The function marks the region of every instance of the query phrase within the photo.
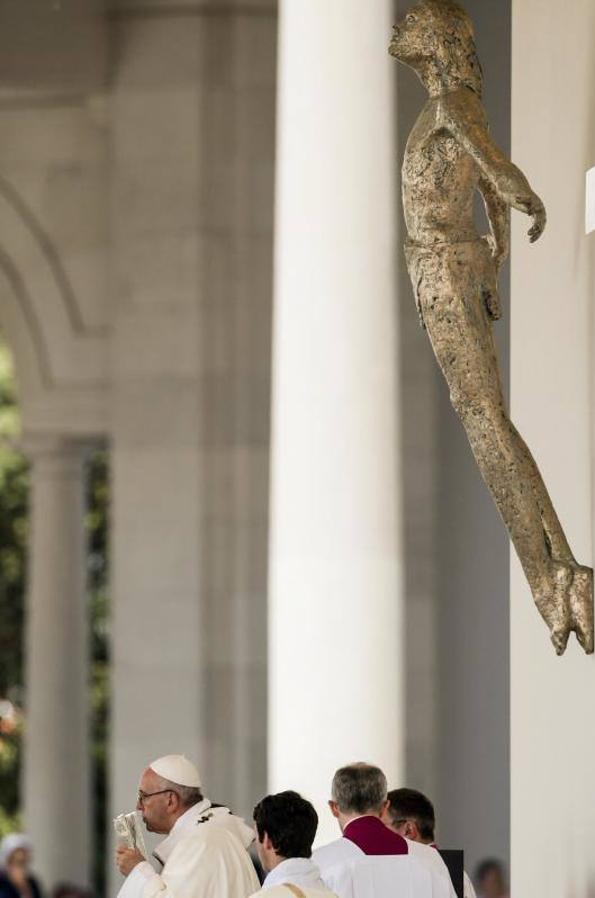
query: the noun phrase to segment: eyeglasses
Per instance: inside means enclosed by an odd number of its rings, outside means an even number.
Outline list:
[[[172,789],[164,789],[151,793],[147,793],[141,790],[138,791],[137,796],[137,804],[143,804],[146,799],[154,796],[168,792],[172,792],[174,794],[178,794]]]

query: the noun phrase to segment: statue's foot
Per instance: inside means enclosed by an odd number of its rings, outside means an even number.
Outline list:
[[[562,655],[566,649],[570,633],[574,631],[581,646],[587,654],[593,654],[595,647],[593,589],[593,572],[590,568],[569,562],[553,561],[550,579],[535,596],[535,602],[540,613],[550,630],[551,640],[558,655]]]
[[[533,593],[537,609],[548,626],[551,640],[557,655],[563,655],[565,651],[572,628],[572,615],[570,609],[570,600],[568,592],[572,583],[573,573],[571,566],[561,561],[552,561],[548,577],[543,580],[540,588]]]
[[[534,593],[535,603],[542,617],[549,628],[551,640],[558,655],[562,655],[566,648],[572,627],[572,619],[569,596],[569,589],[573,581],[573,569],[569,564],[555,561],[552,565],[551,575],[540,590]]]
[[[581,646],[587,654],[593,654],[595,649],[594,620],[593,569],[578,565],[574,569],[572,582],[569,588],[569,600],[572,624],[571,625]]]

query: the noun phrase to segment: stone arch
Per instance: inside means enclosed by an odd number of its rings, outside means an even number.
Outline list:
[[[107,329],[86,324],[60,255],[40,221],[13,185],[5,177],[0,177],[0,325],[12,350],[25,425],[34,429],[54,429],[69,432],[95,433],[104,431]]]

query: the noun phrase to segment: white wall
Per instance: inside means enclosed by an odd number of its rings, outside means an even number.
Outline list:
[[[543,196],[550,216],[546,235],[532,248],[525,239],[526,219],[515,215],[513,244],[511,393],[513,417],[533,449],[578,559],[592,563],[592,331],[595,260],[595,239],[584,235],[584,169],[595,164],[595,6],[591,0],[575,0],[562,6],[553,0],[513,0],[513,159],[526,171],[535,190]],[[564,658],[556,658],[515,557],[511,579],[511,712],[512,894],[547,898],[591,898],[595,889],[595,658],[584,657],[573,636]]]

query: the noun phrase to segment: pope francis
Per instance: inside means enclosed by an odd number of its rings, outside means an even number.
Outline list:
[[[259,883],[247,849],[254,837],[252,829],[226,808],[213,806],[203,795],[199,774],[195,766],[182,755],[169,755],[152,762],[143,772],[139,785],[137,807],[148,831],[168,835],[153,854],[161,868],[159,874],[138,850],[121,845],[116,848],[116,864],[126,879],[117,898],[237,898],[246,898],[258,889]]]

